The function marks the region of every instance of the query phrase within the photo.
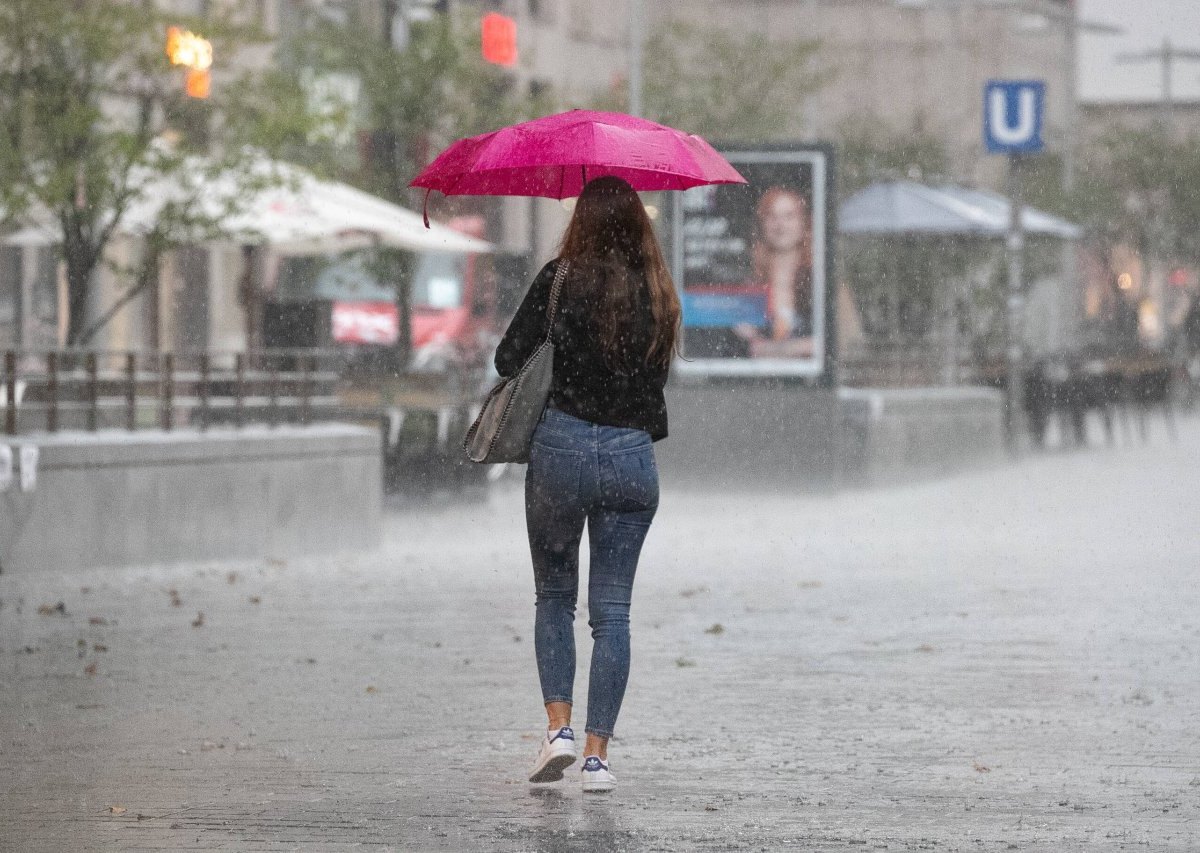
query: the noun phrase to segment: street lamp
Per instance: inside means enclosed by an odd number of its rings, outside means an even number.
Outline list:
[[[643,59],[645,35],[645,11],[644,0],[630,0],[629,87],[629,111],[631,115],[641,116],[643,111]]]
[[[1173,106],[1172,72],[1175,60],[1200,60],[1200,51],[1175,47],[1169,37],[1165,37],[1160,48],[1142,52],[1117,54],[1116,61],[1122,64],[1156,61],[1161,64],[1162,83],[1161,118],[1164,130],[1169,127]]]

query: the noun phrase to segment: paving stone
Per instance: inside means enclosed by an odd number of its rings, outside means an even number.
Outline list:
[[[583,798],[575,779],[539,788],[523,781],[541,723],[532,640],[532,593],[519,490],[506,486],[479,503],[433,502],[389,513],[385,546],[377,555],[0,576],[0,851],[581,851],[870,850],[1200,851],[1200,533],[1200,420],[1183,421],[1179,441],[1033,456],[1006,467],[927,483],[834,495],[700,494],[664,486],[663,503],[640,567],[633,610],[634,669],[610,758],[621,785],[612,796]],[[590,644],[581,600],[577,700],[582,713]]]

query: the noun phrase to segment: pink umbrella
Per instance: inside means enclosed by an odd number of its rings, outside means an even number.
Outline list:
[[[682,190],[699,185],[747,182],[736,170],[702,138],[627,114],[573,110],[514,125],[453,143],[410,183],[428,191],[437,190],[446,195],[503,195],[547,197],[557,199],[578,196],[588,180],[604,176],[620,176],[637,191]]]

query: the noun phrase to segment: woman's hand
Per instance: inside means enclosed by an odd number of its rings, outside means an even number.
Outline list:
[[[798,337],[781,340],[758,338],[750,341],[750,354],[752,358],[805,358],[813,356],[813,337]]]
[[[748,323],[738,323],[732,327],[732,331],[739,337],[751,343],[762,339],[759,328],[752,324]]]

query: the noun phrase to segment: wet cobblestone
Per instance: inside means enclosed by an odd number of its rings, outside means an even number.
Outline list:
[[[1189,420],[1179,442],[1038,456],[1004,468],[931,483],[831,496],[700,495],[667,489],[634,591],[634,673],[610,757],[621,784],[613,796],[584,799],[575,780],[534,789],[523,781],[541,723],[531,634],[532,600],[519,493],[503,489],[485,503],[410,507],[389,514],[386,548],[372,557],[155,567],[0,577],[0,851],[290,850],[505,851],[879,850],[1200,851],[1200,534],[1200,422]],[[587,687],[584,653],[576,690]],[[591,648],[580,618],[580,650]]]

